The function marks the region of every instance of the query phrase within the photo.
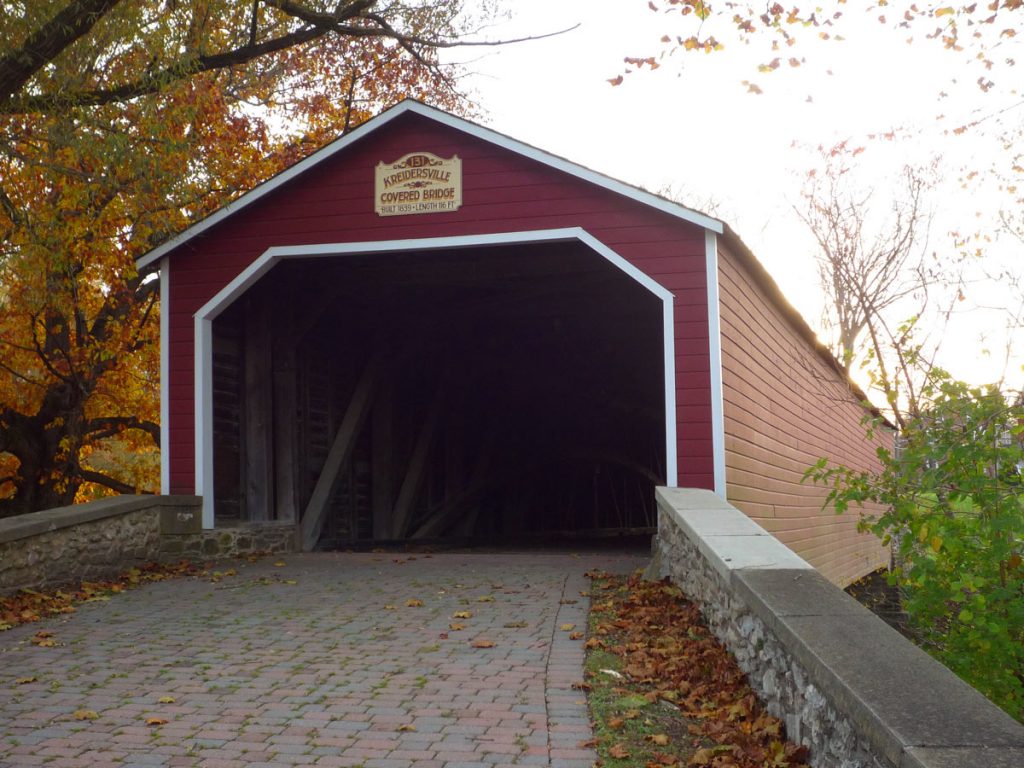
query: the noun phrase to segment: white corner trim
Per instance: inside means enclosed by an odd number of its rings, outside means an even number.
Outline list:
[[[663,300],[663,361],[665,396],[666,479],[666,485],[672,487],[677,485],[678,477],[677,428],[678,418],[676,411],[676,365],[674,327],[674,296],[670,295],[668,299]]]
[[[160,493],[167,496],[170,491],[170,464],[169,393],[170,357],[169,353],[170,341],[170,292],[169,283],[170,279],[169,258],[161,259],[159,272],[160,288]]]
[[[386,125],[404,113],[410,112],[426,117],[451,128],[606,189],[675,217],[720,234],[725,230],[722,222],[679,204],[627,184],[474,123],[414,100],[405,100],[368,121],[294,165],[244,194],[141,257],[137,263],[138,270],[142,270],[190,240],[349,146]]]
[[[214,525],[214,501],[213,400],[213,378],[212,374],[213,350],[212,319],[203,319],[197,314],[195,318],[194,372],[195,380],[195,493],[202,497],[202,524],[204,529],[212,529]]]
[[[215,517],[214,503],[213,432],[213,321],[278,262],[294,258],[342,257],[347,255],[420,251],[426,255],[433,251],[501,245],[580,241],[662,301],[665,392],[666,480],[669,485],[676,485],[677,477],[676,417],[675,406],[675,356],[673,310],[674,294],[580,227],[559,229],[431,238],[275,247],[267,250],[199,309],[194,317],[195,477],[195,493],[202,497],[202,519],[204,528],[213,528]]]
[[[727,496],[726,479],[723,382],[722,377],[722,367],[717,237],[714,232],[705,231],[705,250],[708,312],[711,414],[714,490],[716,494],[723,498]]]

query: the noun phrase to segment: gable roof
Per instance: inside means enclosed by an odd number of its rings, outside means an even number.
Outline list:
[[[722,222],[672,201],[625,183],[482,126],[412,99],[406,99],[385,111],[244,194],[137,259],[137,266],[140,271],[152,265],[167,254],[322,162],[407,113],[416,114],[578,178],[718,234],[725,232]]]

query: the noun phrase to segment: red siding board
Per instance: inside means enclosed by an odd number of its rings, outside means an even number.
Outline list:
[[[552,168],[416,115],[407,114],[397,119],[217,225],[172,254],[170,282],[171,296],[171,490],[191,492],[194,484],[193,365],[193,314],[261,253],[274,246],[409,239],[581,227],[617,253],[675,293],[677,382],[688,379],[677,391],[679,432],[680,484],[713,488],[712,470],[706,292],[704,286],[704,230]],[[464,205],[456,213],[380,218],[373,211],[373,169],[379,161],[391,160],[416,149],[446,157],[457,153],[463,161]]]
[[[699,305],[695,303],[699,297],[704,298],[707,294],[691,291],[677,291],[675,297],[678,304],[675,310],[675,321],[678,326],[682,326],[688,323],[693,323],[707,327],[707,312],[706,301]]]

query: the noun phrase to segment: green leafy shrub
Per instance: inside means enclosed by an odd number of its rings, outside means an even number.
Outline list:
[[[860,523],[893,547],[894,567],[889,577],[903,590],[906,609],[927,650],[1017,719],[1024,720],[1024,494],[1024,450],[1022,446],[1024,411],[1019,397],[1012,401],[996,387],[973,387],[934,370],[922,390],[922,406],[905,423],[896,451],[879,448],[880,472],[864,472],[830,464],[822,458],[804,476],[832,487],[828,499],[840,513],[866,502],[878,503],[889,510],[879,516],[864,515]]]

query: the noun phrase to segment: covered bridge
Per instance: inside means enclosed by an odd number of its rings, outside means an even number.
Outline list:
[[[863,439],[860,401],[837,365],[740,240],[722,222],[416,101],[403,101],[140,258],[139,269],[159,269],[161,282],[162,406],[162,492],[201,494],[205,528],[241,521],[295,521],[305,548],[412,539],[516,540],[570,534],[648,530],[655,524],[654,485],[705,487],[723,495],[838,583],[845,583],[878,566],[884,555],[875,540],[855,533],[855,518],[821,510],[824,490],[799,482],[804,469],[823,454],[859,467],[873,462],[873,447]]]

